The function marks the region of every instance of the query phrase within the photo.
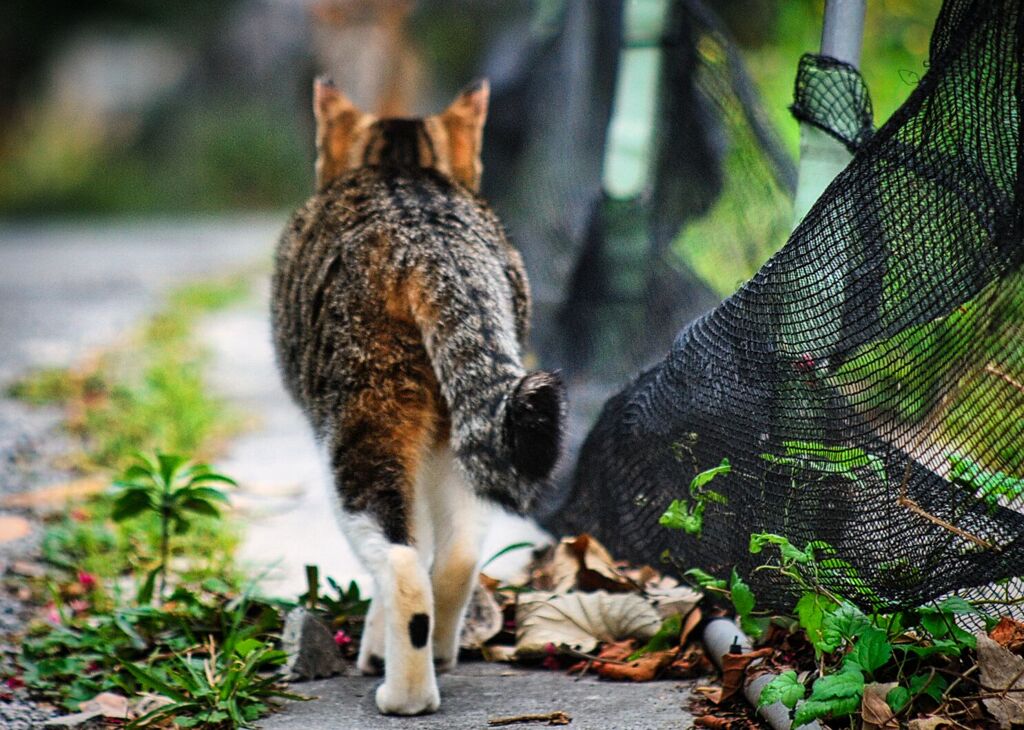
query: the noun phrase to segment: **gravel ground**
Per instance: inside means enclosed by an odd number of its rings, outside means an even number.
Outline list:
[[[159,304],[161,293],[182,282],[240,269],[267,260],[284,216],[107,224],[60,225],[0,225],[0,497],[64,481],[75,476],[57,465],[76,446],[60,427],[60,409],[30,407],[3,396],[11,382],[34,368],[72,365],[96,348],[110,344]],[[0,730],[35,728],[59,712],[30,702],[22,689],[8,699],[0,699]],[[0,589],[0,653],[9,654],[15,650],[12,634],[22,627],[27,616],[23,605],[5,589]],[[6,574],[11,561],[37,556],[40,532],[37,528],[24,538],[0,544],[0,575]],[[1,514],[31,516],[8,508]]]

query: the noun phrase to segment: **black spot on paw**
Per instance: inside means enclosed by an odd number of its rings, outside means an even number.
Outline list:
[[[418,649],[426,646],[429,637],[430,625],[430,620],[428,615],[424,613],[416,613],[411,618],[409,622],[409,634],[411,643],[413,647]]]

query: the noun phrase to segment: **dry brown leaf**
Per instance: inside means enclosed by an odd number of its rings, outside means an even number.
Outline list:
[[[641,682],[650,681],[658,677],[664,668],[670,665],[679,653],[677,649],[649,653],[630,662],[626,660],[636,651],[638,644],[635,639],[624,640],[604,645],[598,655],[599,659],[583,662],[571,669],[582,669],[589,665],[600,676],[612,680]]]
[[[49,726],[55,726],[74,727],[85,723],[94,718],[100,717],[123,720],[128,718],[128,702],[126,698],[109,692],[103,692],[92,699],[80,703],[80,708],[79,712],[50,719],[44,725]]]
[[[977,659],[982,683],[996,692],[1001,692],[1007,689],[1024,690],[1024,659],[1014,654],[980,631],[977,636]],[[1024,695],[1017,691],[1007,693],[1002,696],[984,698],[983,702],[987,710],[1000,724],[1000,728],[1009,728],[1014,724],[1024,724]]]
[[[724,718],[720,718],[712,715],[704,715],[694,718],[693,725],[700,727],[705,727],[720,730],[728,730],[732,724],[732,720]]]
[[[951,720],[947,718],[939,716],[931,716],[923,718],[918,718],[910,720],[908,726],[909,730],[938,730],[944,727],[956,727],[955,723]]]
[[[679,640],[679,646],[685,647],[692,632],[700,623],[703,617],[701,609],[694,607],[687,616],[682,627]]]
[[[718,688],[697,688],[713,703],[720,704],[741,690],[744,684],[747,668],[754,660],[771,655],[774,650],[770,647],[762,647],[751,652],[738,654],[728,653],[722,657],[722,686]]]
[[[863,724],[863,730],[898,730],[900,724],[886,701],[887,693],[899,684],[895,682],[887,683],[871,683],[865,686],[862,700],[861,709]]]
[[[50,511],[63,509],[69,502],[80,501],[106,490],[110,484],[109,478],[90,476],[29,491],[8,495],[0,499],[0,507],[9,508],[27,508],[39,511]]]
[[[988,634],[991,639],[1015,654],[1020,654],[1024,646],[1024,623],[1015,620],[1009,617],[1003,616],[994,628]]]
[[[574,589],[585,591],[637,592],[641,587],[618,571],[610,554],[598,541],[589,535],[583,534],[578,536],[565,538],[557,545],[549,562],[540,569],[540,580],[542,585],[557,593],[565,593]]]
[[[708,658],[700,645],[692,644],[684,649],[682,653],[670,664],[666,671],[667,676],[679,679],[683,679],[707,676],[715,671],[715,667]]]
[[[678,586],[674,588],[664,589],[660,588],[648,590],[644,593],[649,601],[653,604],[661,617],[665,618],[677,614],[683,616],[690,614],[703,597],[702,593],[686,586]]]
[[[482,583],[478,583],[475,587],[465,613],[465,617],[460,638],[460,647],[464,649],[478,649],[502,630],[503,626],[503,617],[501,609],[494,597],[493,592],[485,587]]]
[[[31,524],[23,517],[15,515],[0,515],[0,543],[12,542],[28,535],[31,531]]]
[[[648,640],[657,632],[662,622],[656,610],[641,597],[635,594],[598,592],[591,593],[577,592],[566,594],[536,592],[521,594],[516,609],[517,641],[517,656],[541,655],[549,644],[556,647],[566,645],[575,650],[590,653],[601,642],[610,642],[630,638]]]

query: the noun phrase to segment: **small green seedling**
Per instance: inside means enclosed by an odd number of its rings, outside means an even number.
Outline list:
[[[148,603],[152,596],[154,580],[159,577],[158,598],[162,601],[165,593],[166,575],[169,562],[171,531],[180,536],[189,530],[191,518],[195,516],[221,517],[218,504],[226,504],[229,498],[222,490],[210,485],[216,484],[237,485],[234,480],[211,469],[208,465],[193,463],[183,456],[159,453],[153,454],[139,454],[135,463],[128,467],[114,485],[114,501],[111,516],[115,521],[120,522],[148,513],[154,513],[159,516],[161,526],[160,563],[148,576],[140,592],[139,603]]]
[[[689,486],[690,500],[673,500],[659,520],[660,525],[673,529],[679,529],[691,535],[701,536],[703,525],[703,518],[707,503],[727,504],[728,500],[723,494],[707,488],[707,484],[717,476],[731,473],[731,468],[728,459],[723,459],[719,465],[699,473],[694,477]]]

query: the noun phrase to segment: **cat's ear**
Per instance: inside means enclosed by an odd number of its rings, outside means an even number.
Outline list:
[[[314,114],[316,122],[316,145],[317,149],[316,172],[318,189],[322,190],[349,168],[352,148],[358,140],[359,133],[366,128],[371,117],[360,110],[327,77],[318,77],[314,82]]]
[[[483,130],[486,119],[490,89],[487,79],[481,79],[466,87],[439,117],[447,133],[451,172],[452,177],[473,191],[478,190],[482,171],[481,155]]]

